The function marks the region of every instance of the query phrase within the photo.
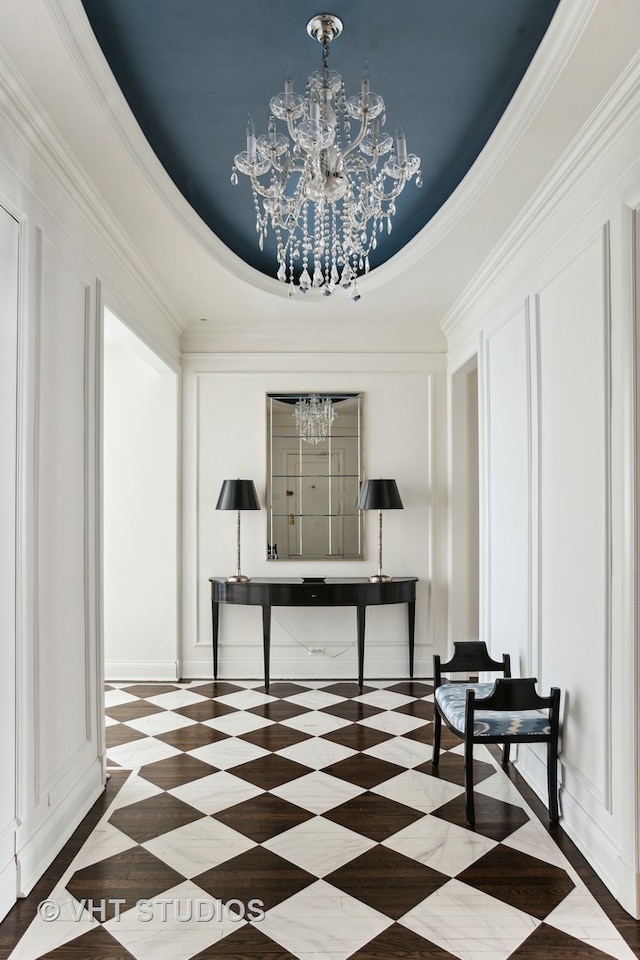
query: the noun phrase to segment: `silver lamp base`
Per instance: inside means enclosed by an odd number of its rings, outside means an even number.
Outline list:
[[[236,574],[227,578],[227,582],[247,582],[251,579],[247,576],[242,574]]]

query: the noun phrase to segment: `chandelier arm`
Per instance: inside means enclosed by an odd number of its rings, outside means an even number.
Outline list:
[[[274,184],[272,183],[267,187],[260,183],[260,182],[253,173],[249,173],[249,178],[253,188],[260,197],[267,199],[274,197],[273,188]],[[281,196],[284,190],[284,184],[280,183],[279,186],[280,187],[279,194]]]
[[[377,190],[374,182],[372,189],[377,200],[381,202],[390,201],[395,199],[399,196],[408,180],[406,176],[398,179],[396,189],[389,193],[381,193]]]
[[[290,112],[288,112],[286,120],[288,132],[291,139],[294,144],[298,143],[297,142],[297,131],[293,121],[293,118]]]
[[[343,152],[343,158],[345,158],[357,148],[363,139],[367,132],[369,124],[368,115],[368,111],[364,110],[363,113],[363,118],[361,128],[357,136],[356,137]]]

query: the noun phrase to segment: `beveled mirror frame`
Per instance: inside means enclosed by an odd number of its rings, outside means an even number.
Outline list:
[[[270,393],[266,394],[267,414],[267,559],[316,560],[363,559],[363,520],[357,504],[363,473],[363,416],[364,394],[360,392],[318,392],[311,393]],[[294,413],[298,404],[308,404],[313,397],[330,401],[335,416],[325,439],[312,438],[306,441],[299,433]]]

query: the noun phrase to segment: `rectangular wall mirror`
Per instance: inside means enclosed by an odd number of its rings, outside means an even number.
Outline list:
[[[363,394],[359,393],[267,394],[267,559],[362,559],[362,517],[356,506],[362,477]]]

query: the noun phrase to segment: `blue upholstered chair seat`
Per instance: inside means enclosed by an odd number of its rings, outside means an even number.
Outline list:
[[[477,709],[478,705],[477,700],[474,715],[473,735],[477,737],[520,736],[538,737],[542,735],[549,735],[551,729],[548,711],[535,710],[499,711]],[[465,727],[466,690],[471,689],[475,692],[476,698],[484,698],[494,691],[496,685],[492,682],[487,683],[444,683],[435,690],[436,701],[448,723],[463,735]]]

